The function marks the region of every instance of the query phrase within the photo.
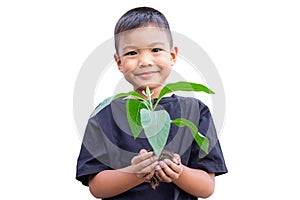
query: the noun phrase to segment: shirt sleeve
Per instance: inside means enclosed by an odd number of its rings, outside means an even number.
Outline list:
[[[111,169],[100,161],[103,157],[107,156],[107,151],[103,142],[104,141],[102,137],[103,137],[100,133],[98,124],[95,117],[89,119],[85,132],[82,143],[78,159],[77,160],[77,164],[76,179],[81,182],[82,182],[83,185],[88,186],[89,177],[94,174],[96,174],[104,170]]]
[[[207,155],[203,152],[194,140],[192,146],[191,158],[189,164],[190,167],[203,170],[209,173],[215,173],[216,177],[218,175],[224,174],[228,172],[225,162],[223,154],[218,138],[212,117],[208,107],[201,102],[199,103],[200,109],[200,118],[199,122],[198,131],[209,139],[210,144],[209,145],[209,151]]]

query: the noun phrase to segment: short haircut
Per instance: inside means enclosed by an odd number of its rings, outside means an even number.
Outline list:
[[[120,33],[134,29],[139,28],[145,27],[151,24],[160,28],[165,29],[170,41],[170,47],[173,47],[173,42],[172,35],[170,29],[169,24],[166,18],[162,13],[155,9],[150,7],[138,7],[128,11],[120,18],[116,24],[114,32],[115,46],[116,51],[118,54],[118,43],[119,39],[118,37]]]

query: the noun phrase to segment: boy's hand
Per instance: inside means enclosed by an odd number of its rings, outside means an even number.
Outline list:
[[[147,150],[143,149],[142,149],[137,156],[133,157],[131,161],[131,168],[133,173],[137,173],[136,174],[138,178],[143,178],[147,183],[151,179],[155,172],[155,166],[159,165],[158,164],[157,158],[154,156],[153,152],[148,152]]]
[[[162,182],[171,182],[179,178],[182,172],[183,168],[181,164],[181,160],[179,155],[174,153],[175,157],[172,161],[169,159],[164,159],[163,161],[159,161],[159,166],[158,164],[155,168],[156,172],[155,173],[157,178]]]

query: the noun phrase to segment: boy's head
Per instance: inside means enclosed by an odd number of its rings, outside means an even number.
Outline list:
[[[114,33],[116,54],[120,53],[119,52],[118,45],[120,34],[121,36],[123,32],[127,32],[131,30],[139,28],[146,27],[150,25],[163,29],[166,32],[169,39],[170,44],[170,48],[173,47],[173,42],[172,35],[170,29],[169,24],[166,18],[162,13],[157,10],[153,8],[147,7],[137,7],[126,12],[118,21],[115,27]]]
[[[134,89],[141,92],[147,85],[157,96],[165,81],[169,75],[171,70],[171,66],[175,64],[177,56],[177,47],[173,47],[173,43],[170,29],[167,21],[163,14],[153,8],[143,7],[139,7],[131,10],[125,13],[118,21],[115,28],[115,41],[116,53],[114,57],[119,69],[123,74],[126,80],[133,85]]]

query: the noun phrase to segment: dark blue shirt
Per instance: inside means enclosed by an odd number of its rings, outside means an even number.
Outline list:
[[[143,131],[135,141],[133,137],[126,116],[126,100],[116,99],[100,111],[94,116],[89,119],[86,129],[81,148],[77,163],[77,170],[76,179],[82,182],[82,184],[88,186],[89,177],[104,170],[122,168],[130,165],[130,162],[133,156],[137,155],[140,149],[144,149],[151,150],[151,147]],[[197,99],[189,97],[181,97],[173,94],[172,96],[163,98],[159,103],[158,110],[164,109],[169,113],[171,120],[178,118],[184,118],[189,120],[198,126],[199,132],[207,137],[210,142],[208,155],[203,152],[195,141],[190,131],[187,127],[178,128],[176,125],[172,124],[165,149],[177,153],[181,156],[181,160],[182,164],[191,168],[199,169],[219,175],[227,173],[227,170],[211,114],[207,106]],[[116,199],[145,200],[150,199],[165,200],[177,200],[181,199],[188,200],[196,200],[197,198],[185,192],[172,183],[160,183],[156,190],[152,189],[149,183],[143,183],[129,190],[124,193],[108,199]]]

